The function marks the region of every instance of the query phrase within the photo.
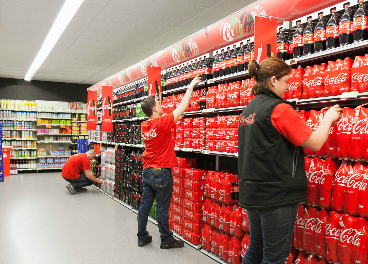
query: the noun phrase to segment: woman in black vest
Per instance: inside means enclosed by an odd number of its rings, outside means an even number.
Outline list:
[[[252,90],[255,97],[242,113],[239,123],[239,196],[239,206],[246,209],[250,225],[250,245],[243,260],[243,264],[285,263],[290,251],[298,204],[307,201],[306,190],[308,185],[305,170],[303,147],[317,152],[327,140],[331,125],[341,117],[342,109],[336,105],[329,109],[316,131],[312,131],[294,110],[291,103],[282,99],[288,87],[287,83],[290,77],[290,67],[284,61],[274,58],[267,58],[259,64],[253,59],[249,64],[248,69],[251,76],[255,78],[256,82]]]

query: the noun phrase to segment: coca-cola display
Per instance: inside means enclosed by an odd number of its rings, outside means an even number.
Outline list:
[[[340,19],[339,26],[339,38],[340,46],[342,46],[353,43],[353,20],[352,13],[348,4],[346,6],[345,4],[345,9],[344,13]]]
[[[143,151],[139,150],[125,149],[118,147],[115,152],[116,152],[115,157],[116,161],[115,170],[115,178],[114,193],[116,197],[125,203],[131,205],[134,209],[138,209],[139,207],[143,190],[142,181],[141,177],[143,168],[143,161],[142,159]]]
[[[308,55],[314,53],[314,32],[312,23],[312,19],[311,16],[308,20],[307,26],[305,28],[303,32],[303,51],[304,55]]]
[[[335,48],[339,46],[339,24],[335,11],[337,10],[332,10],[331,15],[331,17],[327,24],[326,29],[326,48],[328,49]]]
[[[364,40],[368,39],[368,22],[367,11],[363,2],[365,1],[361,0],[359,2],[359,7],[355,13],[354,15],[353,24],[353,38],[355,42]]]

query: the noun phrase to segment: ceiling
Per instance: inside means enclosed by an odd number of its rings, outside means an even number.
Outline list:
[[[136,0],[85,0],[43,64],[34,76],[33,80],[88,84],[93,85],[167,47],[245,7],[254,2],[253,0]],[[23,79],[44,41],[65,0],[0,0],[0,77],[5,78]]]

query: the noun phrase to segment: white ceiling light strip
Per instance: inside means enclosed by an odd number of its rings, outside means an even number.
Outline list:
[[[24,80],[29,81],[33,78],[34,75],[40,67],[47,57],[53,48],[63,32],[77,11],[84,0],[66,0],[52,27],[45,40],[40,50],[28,71],[24,79]]]

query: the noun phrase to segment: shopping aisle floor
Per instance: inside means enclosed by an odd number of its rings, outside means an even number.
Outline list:
[[[123,264],[146,263],[161,264],[168,263],[183,264],[192,263],[210,264],[218,263],[186,244],[184,248],[178,249],[161,250],[158,227],[149,222],[148,229],[153,238],[153,242],[142,248],[137,247],[137,227],[136,214],[93,188],[87,186],[87,192],[71,196],[65,187],[66,183],[58,173],[38,173],[16,175],[5,178],[5,182],[0,184],[0,264],[26,264],[30,263],[41,264],[82,264],[86,263],[97,264],[107,263],[112,264],[116,263]]]

